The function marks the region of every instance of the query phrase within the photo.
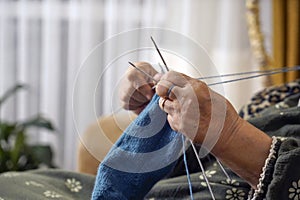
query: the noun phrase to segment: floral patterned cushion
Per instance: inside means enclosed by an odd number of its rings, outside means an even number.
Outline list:
[[[243,106],[240,111],[240,116],[247,120],[253,117],[259,116],[260,113],[269,107],[284,101],[286,99],[298,93],[300,93],[300,79],[299,79],[292,82],[277,86],[268,87],[261,91],[255,94],[246,105]]]
[[[58,170],[48,169],[50,170],[35,170],[23,172],[8,172],[0,174],[0,200],[6,200],[27,199],[31,200],[54,199],[72,199],[77,200],[90,199],[95,179],[93,176],[86,175],[68,171]]]

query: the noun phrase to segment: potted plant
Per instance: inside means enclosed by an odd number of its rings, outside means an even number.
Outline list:
[[[11,122],[0,118],[0,172],[11,171],[21,171],[38,168],[42,165],[48,167],[54,167],[52,160],[53,154],[50,145],[28,145],[27,134],[30,128],[34,127],[38,128],[42,128],[47,130],[54,131],[54,127],[50,121],[40,115],[38,115],[23,121],[17,121]],[[16,94],[20,89],[24,89],[24,85],[16,85],[4,93],[4,94],[0,99],[0,110],[6,100],[10,97]]]

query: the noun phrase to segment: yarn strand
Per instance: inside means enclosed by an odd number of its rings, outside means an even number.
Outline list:
[[[187,177],[187,179],[189,187],[190,194],[191,200],[194,200],[193,195],[192,187],[192,183],[190,177],[189,169],[188,168],[188,164],[186,156],[185,145],[185,139],[184,135],[182,135],[182,139],[183,147],[182,146],[183,152],[183,156],[185,168]]]

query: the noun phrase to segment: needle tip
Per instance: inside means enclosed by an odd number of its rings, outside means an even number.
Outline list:
[[[132,62],[128,61],[128,63],[134,67],[136,67]]]

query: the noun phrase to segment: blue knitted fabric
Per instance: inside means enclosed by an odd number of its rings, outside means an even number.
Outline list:
[[[156,94],[149,104],[137,118],[129,126],[124,132],[99,166],[92,197],[93,200],[103,200],[107,199],[111,200],[142,199],[147,194],[154,184],[166,176],[173,168],[182,151],[182,144],[181,135],[171,129],[166,119],[166,115],[159,107],[158,102],[159,98]]]

